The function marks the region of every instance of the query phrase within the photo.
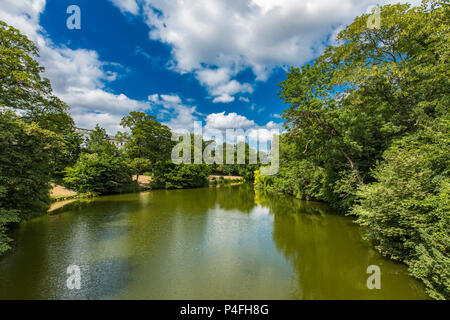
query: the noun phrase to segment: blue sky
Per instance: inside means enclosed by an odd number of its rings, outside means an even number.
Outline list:
[[[97,122],[112,134],[121,129],[119,123],[122,116],[133,110],[145,111],[176,130],[193,127],[193,121],[202,121],[206,127],[224,129],[230,127],[246,129],[267,130],[281,127],[281,115],[285,107],[277,95],[278,83],[283,80],[288,66],[299,66],[314,59],[334,40],[337,33],[356,16],[368,11],[377,2],[364,0],[149,0],[3,0],[0,4],[0,19],[16,27],[37,43],[41,53],[40,62],[46,69],[45,75],[50,79],[56,94],[71,106],[71,113],[79,127],[92,128]],[[69,30],[66,26],[67,15],[66,10],[69,5],[78,5],[81,11],[81,30]],[[382,4],[392,1],[377,1]]]

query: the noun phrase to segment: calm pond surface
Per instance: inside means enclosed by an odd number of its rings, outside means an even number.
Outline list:
[[[421,283],[407,275],[406,267],[382,257],[362,240],[360,230],[350,218],[337,215],[326,205],[299,201],[290,197],[266,196],[254,191],[251,185],[229,187],[153,192],[102,197],[89,201],[74,202],[48,215],[23,223],[14,232],[14,249],[0,259],[0,299],[420,299],[428,298]],[[66,285],[68,265],[78,265],[81,270],[81,290],[69,290]],[[368,290],[366,268],[371,265],[378,265],[381,269],[381,290]]]

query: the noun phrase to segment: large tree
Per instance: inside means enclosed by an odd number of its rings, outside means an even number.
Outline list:
[[[21,120],[30,123],[35,122],[42,128],[55,132],[63,138],[63,144],[59,153],[52,159],[54,172],[59,172],[76,161],[80,153],[81,138],[75,133],[74,122],[68,113],[69,107],[54,94],[49,80],[42,76],[44,69],[37,60],[39,53],[37,46],[18,30],[0,20],[0,110],[12,110],[21,114]]]
[[[66,186],[81,193],[106,194],[110,194],[136,191],[138,188],[137,183],[132,181],[132,174],[131,167],[122,151],[117,148],[109,139],[105,129],[101,127],[97,124],[86,141],[85,153],[82,153],[77,162],[73,166],[68,167],[64,170],[65,176],[63,181]]]
[[[419,131],[395,142],[383,155],[384,161],[379,164],[372,173],[377,182],[362,187],[359,192],[360,201],[351,212],[358,217],[357,222],[366,227],[367,235],[382,253],[394,259],[406,262],[414,276],[424,281],[431,296],[440,299],[450,299],[450,293],[450,152],[450,120],[442,120],[431,126]]]
[[[168,127],[158,122],[154,116],[148,115],[142,112],[133,111],[122,119],[121,124],[124,127],[129,128],[131,132],[131,136],[125,146],[127,156],[131,159],[142,159],[134,161],[136,170],[135,174],[138,175],[142,173],[142,165],[149,161],[150,169],[154,169],[154,166],[159,162],[164,162],[170,159],[171,151],[174,144],[171,139],[172,133]]]
[[[109,140],[105,129],[101,127],[97,124],[90,134],[86,141],[86,146],[85,151],[88,153],[106,154],[114,156],[119,156],[120,152],[116,146]]]
[[[283,115],[287,120],[288,135],[305,151],[299,155],[328,172],[324,180],[323,199],[345,209],[352,205],[358,186],[373,180],[370,171],[394,139],[417,130],[437,117],[448,114],[450,102],[449,97],[448,39],[449,29],[449,17],[448,2],[434,1],[425,1],[422,7],[412,8],[408,5],[389,5],[382,8],[380,29],[367,27],[368,15],[360,16],[338,35],[339,45],[329,47],[323,55],[311,64],[291,69],[281,87],[280,96],[289,106]]]
[[[50,201],[49,191],[52,168],[53,164],[52,160],[63,146],[62,139],[56,134],[50,131],[42,129],[35,123],[29,124],[22,121],[18,116],[11,112],[0,112],[0,230],[0,253],[9,248],[8,244],[9,240],[5,234],[7,223],[17,222],[25,218],[45,212],[49,205]]]
[[[423,281],[432,297],[448,299],[450,290],[448,269],[450,265],[449,252],[449,144],[450,85],[449,81],[450,15],[449,1],[426,0],[419,8],[400,4],[381,7],[381,23],[379,28],[367,28],[368,14],[358,17],[338,35],[338,45],[329,47],[314,63],[300,68],[292,68],[281,85],[280,95],[289,106],[283,115],[287,120],[287,132],[281,140],[281,166],[279,174],[274,177],[268,187],[277,189],[306,198],[310,196],[328,202],[357,216],[356,222],[366,227],[368,237],[380,252],[394,259],[405,262],[413,275]]]
[[[67,114],[68,106],[54,95],[49,80],[41,76],[44,69],[36,60],[38,56],[38,50],[35,44],[17,30],[0,21],[0,181],[0,253],[8,248],[8,240],[5,234],[7,224],[19,221],[31,215],[43,213],[50,203],[49,191],[50,187],[50,180],[55,177],[55,172],[61,171],[66,165],[74,164],[79,155],[79,137],[75,134],[73,119]]]
[[[28,122],[36,122],[43,128],[55,131],[63,131],[69,126],[73,125],[73,121],[67,113],[69,107],[62,101],[54,95],[50,82],[47,78],[41,77],[45,69],[36,60],[39,56],[38,50],[37,46],[18,30],[0,20],[0,107],[6,107],[21,111],[22,119]]]

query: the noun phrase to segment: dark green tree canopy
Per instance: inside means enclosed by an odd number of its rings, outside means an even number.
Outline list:
[[[18,222],[22,219],[40,214],[46,211],[50,203],[50,194],[49,196],[51,174],[53,169],[53,160],[63,147],[63,142],[60,136],[50,131],[42,129],[35,123],[24,123],[15,113],[8,112],[0,112],[0,226],[0,254],[8,248],[9,239],[6,235],[6,224],[13,222]]]
[[[134,111],[122,119],[121,124],[122,126],[130,129],[131,133],[131,137],[125,147],[127,155],[130,159],[139,158],[149,160],[153,167],[158,161],[167,161],[170,157],[172,148],[174,144],[171,139],[172,137],[172,133],[168,127],[158,122],[154,116],[148,115],[143,112],[138,112]]]
[[[0,21],[0,107],[6,107],[22,111],[22,119],[28,121],[34,121],[40,124],[41,127],[55,131],[63,131],[65,128],[73,126],[73,121],[67,113],[69,107],[62,101],[54,95],[50,82],[47,78],[41,77],[44,69],[36,60],[39,56],[38,49],[34,43],[16,29]]]
[[[119,156],[120,153],[116,146],[109,140],[105,129],[101,127],[97,124],[93,131],[91,132],[89,137],[86,141],[86,149],[88,153],[106,154],[111,155]]]
[[[340,45],[330,47],[312,64],[290,70],[285,81],[280,84],[281,90],[278,95],[289,105],[283,116],[287,121],[288,136],[295,140],[303,152],[301,157],[306,158],[316,166],[334,173],[327,176],[327,200],[334,202],[339,198],[346,199],[345,207],[351,204],[358,185],[372,181],[370,171],[394,139],[415,131],[439,117],[449,115],[449,74],[448,61],[450,16],[447,1],[425,1],[421,7],[412,8],[408,5],[388,5],[381,9],[381,25],[379,29],[367,28],[368,15],[361,16],[339,34]]]

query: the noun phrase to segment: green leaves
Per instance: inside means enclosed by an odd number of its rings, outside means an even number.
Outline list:
[[[358,185],[371,181],[370,171],[394,139],[425,126],[436,118],[449,113],[450,100],[448,79],[449,17],[448,5],[437,1],[430,1],[434,6],[423,6],[419,8],[411,8],[407,5],[384,6],[381,11],[381,27],[377,29],[367,29],[367,14],[359,17],[339,34],[339,45],[328,48],[324,54],[311,64],[298,68],[291,68],[286,80],[281,83],[279,95],[289,107],[284,112],[288,137],[306,151],[298,154],[298,160],[303,159],[310,161],[315,167],[320,167],[331,173],[325,180],[323,200],[332,201],[332,205],[348,210],[351,205],[349,198],[354,196]]]
[[[6,226],[12,223],[16,223],[20,221],[20,219],[17,211],[7,211],[0,208],[0,255],[11,248],[10,244],[9,244],[12,240],[7,234],[7,230]]]
[[[40,76],[44,70],[34,58],[38,56],[38,50],[35,44],[22,34],[15,28],[7,26],[4,22],[0,21],[0,107],[6,107],[23,111],[23,120],[38,122],[42,127],[54,131],[62,130],[67,126],[73,126],[73,121],[67,114],[68,106],[53,94],[49,80]]]
[[[91,132],[89,137],[86,142],[86,152],[91,153],[103,154],[113,156],[119,156],[120,153],[116,146],[109,140],[105,129],[101,127],[97,124],[94,130]]]
[[[152,164],[150,160],[143,158],[134,158],[134,159],[130,161],[129,165],[133,173],[136,173],[136,179],[142,174],[148,171],[152,170]]]
[[[90,193],[102,195],[129,192],[138,190],[137,182],[132,182],[132,170],[137,168],[131,166],[128,160],[124,155],[113,143],[109,141],[106,130],[98,125],[91,133],[87,141],[86,153],[82,153],[78,160],[72,167],[68,167],[63,171],[65,175],[63,181],[66,186],[81,193]],[[133,165],[138,166],[143,165],[142,161],[138,161]]]
[[[79,141],[73,131],[74,122],[71,117],[67,114],[68,106],[53,94],[49,80],[40,76],[44,70],[35,59],[38,55],[38,50],[35,44],[17,30],[0,21],[0,177],[0,253],[8,249],[10,240],[6,235],[6,228],[8,224],[18,222],[22,219],[45,212],[49,205],[50,201],[49,191],[50,187],[50,180],[56,171],[61,170],[65,165],[73,163],[79,152]]]
[[[420,279],[427,285],[430,295],[435,298],[449,298],[449,189],[449,129],[450,85],[449,81],[450,13],[448,1],[426,0],[421,7],[413,8],[401,4],[384,6],[381,11],[381,25],[379,29],[367,29],[368,14],[358,17],[338,35],[339,44],[328,48],[325,53],[310,65],[291,69],[281,86],[280,97],[290,106],[284,113],[287,131],[281,140],[281,170],[272,180],[270,185],[260,182],[268,190],[285,192],[303,199],[315,199],[325,201],[340,209],[347,210],[358,217],[357,223],[367,228],[368,236],[382,253],[408,264],[412,274]]]
[[[128,127],[131,131],[131,136],[128,143],[126,145],[126,152],[128,157],[132,159],[139,158],[148,159],[153,166],[159,161],[164,161],[169,159],[173,145],[174,145],[171,139],[172,133],[168,127],[158,122],[155,117],[146,114],[142,112],[130,112],[130,114],[122,119],[121,126]]]
[[[154,175],[153,186],[162,187],[166,189],[177,189],[190,188],[203,187],[208,185],[208,177],[211,173],[209,166],[205,164],[182,164],[176,165],[168,161],[166,162],[161,162],[157,164]]]
[[[81,193],[108,194],[120,193],[133,191],[137,189],[136,183],[133,183],[131,176],[131,169],[128,165],[123,157],[113,155],[105,153],[83,154],[73,167],[66,168],[65,173],[64,182],[68,187]]]
[[[358,217],[357,223],[368,227],[368,237],[376,243],[379,250],[395,259],[404,260],[410,267],[411,273],[424,281],[431,296],[435,298],[450,298],[449,272],[450,268],[449,250],[450,246],[450,211],[449,192],[450,178],[449,174],[450,160],[450,121],[442,120],[432,127],[425,128],[417,133],[410,135],[396,142],[384,153],[384,161],[373,172],[376,182],[361,188],[358,194],[361,202],[353,208],[352,213]]]
[[[63,147],[63,142],[61,137],[52,132],[42,129],[34,123],[28,124],[22,121],[18,116],[11,112],[0,112],[0,230],[0,253],[9,248],[9,240],[5,233],[7,224],[19,221],[30,216],[34,216],[46,211],[50,203],[50,198],[49,194],[53,160]]]

